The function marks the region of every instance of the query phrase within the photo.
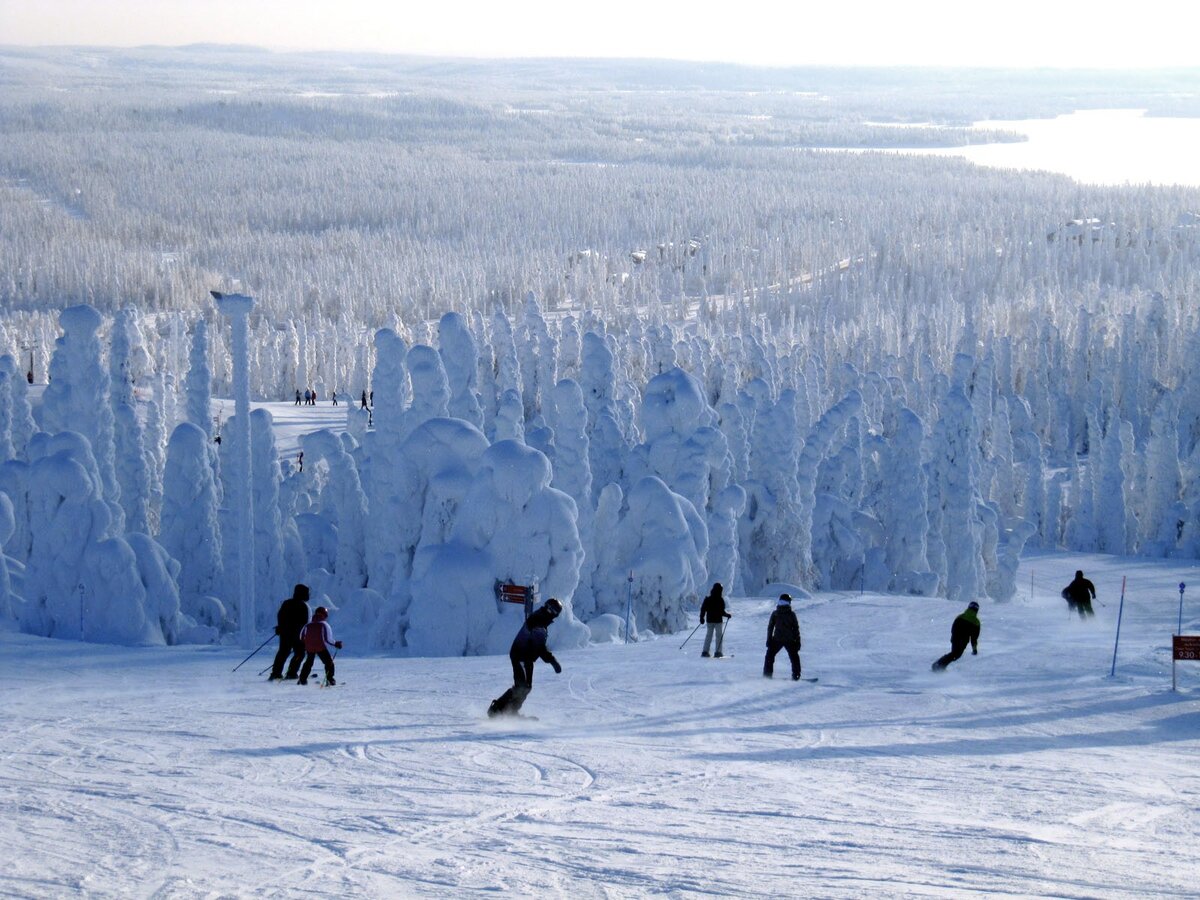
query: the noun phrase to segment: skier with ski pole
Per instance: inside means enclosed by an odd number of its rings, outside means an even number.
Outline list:
[[[235,672],[243,665],[256,655],[260,651],[276,636],[272,634],[268,636],[269,637],[235,667],[232,671]]]
[[[304,662],[299,674],[298,684],[307,684],[307,679],[312,670],[315,658],[319,657],[324,665],[325,675],[324,683],[331,686],[337,683],[334,677],[334,662],[329,650],[329,645],[341,650],[342,642],[334,640],[332,629],[328,622],[328,609],[321,605],[314,611],[312,621],[303,627],[299,637],[303,641],[306,653]]]
[[[731,619],[731,614],[727,612],[721,583],[716,582],[703,602],[700,611],[700,623],[708,625],[701,657],[710,657],[710,649],[714,635],[716,635],[715,658],[723,658],[723,640],[725,620]]]
[[[278,611],[275,632],[279,637],[279,647],[272,665],[269,680],[276,681],[284,679],[284,664],[291,658],[288,664],[286,679],[291,680],[296,679],[305,654],[305,646],[300,637],[300,633],[309,620],[309,610],[308,603],[310,592],[307,585],[299,583],[294,586],[293,595],[281,604]]]

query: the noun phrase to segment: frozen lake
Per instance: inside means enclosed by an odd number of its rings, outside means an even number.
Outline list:
[[[1149,117],[1141,109],[1084,110],[1050,119],[1016,120],[993,120],[975,123],[975,128],[1010,130],[1029,136],[1026,142],[906,151],[963,157],[973,162],[990,167],[1058,172],[1084,183],[1110,185],[1141,184],[1200,186],[1200,118]]]

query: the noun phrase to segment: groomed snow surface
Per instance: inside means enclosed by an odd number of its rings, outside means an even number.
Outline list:
[[[1200,826],[1200,664],[1179,664],[1180,692],[1170,692],[1170,640],[1178,610],[1178,581],[1200,582],[1197,567],[1105,557],[1051,556],[1024,561],[1015,602],[983,606],[980,651],[933,675],[929,663],[948,648],[949,626],[962,605],[939,599],[825,593],[796,605],[804,635],[803,669],[820,683],[792,682],[782,653],[772,682],[760,677],[768,599],[733,600],[724,660],[700,659],[702,631],[681,651],[682,634],[633,645],[594,646],[561,654],[562,676],[539,662],[526,712],[538,720],[488,721],[483,712],[511,680],[506,658],[364,659],[347,637],[334,688],[267,683],[268,648],[233,674],[244,652],[227,647],[120,648],[5,634],[0,641],[7,662],[0,827],[5,853],[0,895],[25,897],[424,896],[819,896],[823,897],[964,896],[1144,897],[1195,896]],[[1100,597],[1093,622],[1073,621],[1057,592],[1079,566],[1096,582]],[[1130,576],[1117,674],[1108,679],[1122,574]],[[1185,606],[1184,631],[1200,632],[1200,599]]]

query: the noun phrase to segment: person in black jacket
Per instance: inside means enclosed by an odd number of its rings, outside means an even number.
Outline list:
[[[791,606],[792,599],[788,593],[782,593],[769,620],[763,675],[767,678],[773,677],[774,660],[780,649],[786,650],[791,663],[793,680],[799,680],[801,676],[801,666],[798,652],[801,646],[801,636],[797,618]]]
[[[703,602],[700,609],[700,623],[708,625],[701,657],[710,657],[710,649],[714,635],[716,636],[716,644],[715,657],[720,659],[723,655],[722,651],[724,628],[724,620],[732,617],[726,610],[722,584],[714,583],[710,592]]]
[[[932,664],[932,671],[943,671],[948,665],[961,657],[969,643],[972,647],[973,656],[978,654],[978,643],[981,627],[978,617],[979,604],[973,601],[968,604],[968,608],[955,619],[952,625],[951,638],[952,646],[950,652],[944,655]]]
[[[283,666],[289,655],[292,656],[286,678],[290,680],[298,678],[298,672],[305,655],[304,643],[300,638],[300,631],[309,622],[309,588],[303,584],[295,584],[293,596],[283,601],[278,611],[275,632],[279,637],[279,647],[273,663],[269,680],[283,680]]]
[[[1095,586],[1089,579],[1085,578],[1081,570],[1077,570],[1073,581],[1061,591],[1061,595],[1068,603],[1070,609],[1078,612],[1081,619],[1095,615],[1092,606],[1092,600],[1096,595]]]
[[[514,685],[490,704],[488,712],[489,717],[500,715],[518,715],[524,702],[531,690],[534,664],[539,658],[551,665],[556,673],[561,673],[561,665],[547,648],[548,628],[562,611],[562,606],[556,599],[550,598],[544,605],[533,612],[526,620],[514,639],[509,654],[513,671]]]

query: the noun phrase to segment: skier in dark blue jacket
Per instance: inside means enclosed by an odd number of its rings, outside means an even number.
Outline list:
[[[522,705],[531,690],[534,663],[539,658],[551,665],[557,673],[561,673],[561,665],[547,648],[548,628],[562,611],[562,606],[556,599],[550,598],[543,606],[533,612],[526,620],[514,639],[509,654],[513,670],[514,685],[491,704],[488,711],[489,718],[499,715],[518,715]]]

